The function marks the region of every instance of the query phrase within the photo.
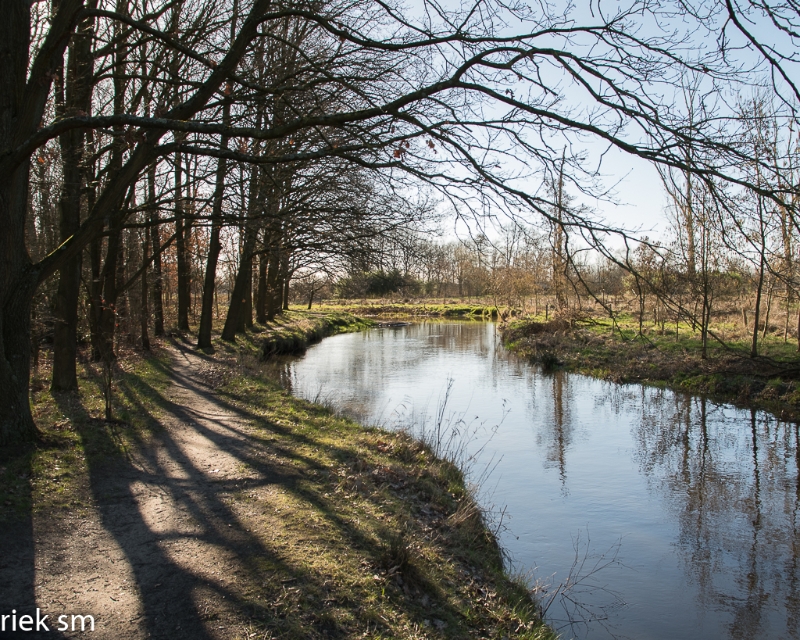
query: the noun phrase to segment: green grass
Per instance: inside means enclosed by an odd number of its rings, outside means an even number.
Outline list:
[[[152,417],[138,410],[150,388],[165,389],[169,384],[166,366],[166,353],[158,350],[146,357],[127,351],[115,366],[115,380],[114,421],[105,421],[100,364],[83,362],[78,367],[79,395],[51,394],[47,387],[49,368],[47,360],[32,381],[31,408],[41,436],[36,443],[0,449],[0,508],[0,520],[34,510],[69,509],[81,511],[89,502],[88,477],[89,465],[97,461],[111,462],[115,459],[124,459],[128,453],[149,437],[157,426]]]
[[[800,372],[797,346],[772,333],[759,337],[759,357],[750,359],[750,338],[730,323],[715,324],[710,330],[725,340],[725,345],[708,337],[706,358],[702,357],[701,335],[688,324],[666,325],[665,330],[646,322],[640,336],[638,319],[633,314],[619,313],[613,322],[608,317],[588,316],[571,321],[551,320],[548,324],[543,316],[533,316],[513,321],[503,329],[503,342],[510,350],[537,363],[544,363],[546,359],[563,369],[624,383],[633,382],[669,387],[686,392],[702,394],[743,406],[763,408],[787,420],[800,417]]]

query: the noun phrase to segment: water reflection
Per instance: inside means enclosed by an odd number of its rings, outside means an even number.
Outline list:
[[[485,455],[501,460],[492,479],[493,501],[506,506],[513,519],[503,542],[522,569],[537,567],[537,575],[565,581],[575,557],[574,541],[580,533],[585,555],[599,555],[620,543],[621,566],[608,569],[600,578],[601,589],[581,594],[588,611],[599,613],[603,623],[565,627],[566,637],[697,638],[797,638],[800,612],[797,521],[800,498],[798,427],[757,412],[745,411],[658,389],[616,385],[565,373],[543,374],[500,349],[493,324],[432,323],[334,337],[311,349],[304,358],[287,363],[281,375],[292,392],[312,399],[327,398],[362,421],[392,425],[410,418],[421,420],[435,411],[449,377],[454,380],[449,407],[490,424],[501,424]],[[567,615],[554,607],[549,613],[553,620],[567,622]],[[615,608],[609,591],[617,592],[627,606]]]
[[[637,451],[644,472],[655,482],[679,525],[678,551],[688,580],[696,586],[698,599],[706,609],[728,610],[727,636],[731,638],[751,638],[765,635],[767,629],[774,629],[767,637],[797,637],[798,587],[797,545],[798,481],[798,428],[754,411],[744,412],[698,400],[664,393],[657,402],[653,397],[642,403],[643,418],[636,427]]]
[[[553,420],[552,425],[552,430],[549,434],[545,432],[540,434],[540,444],[550,436],[547,448],[546,460],[548,465],[556,467],[559,471],[563,491],[567,491],[566,481],[567,477],[566,452],[571,442],[571,421],[565,419],[564,394],[564,388],[567,383],[567,376],[561,372],[556,372],[551,375],[552,385]]]

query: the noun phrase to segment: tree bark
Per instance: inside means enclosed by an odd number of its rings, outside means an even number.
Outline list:
[[[198,335],[198,348],[211,348],[211,339],[216,273],[219,256],[221,252],[220,232],[222,224],[222,207],[227,169],[227,164],[225,158],[220,158],[217,165],[209,244],[209,251],[206,266],[202,298],[199,330]],[[230,124],[230,105],[227,101],[223,108],[223,122],[226,126]],[[222,136],[220,143],[220,150],[227,150],[228,136]]]
[[[256,177],[260,172],[254,169],[250,192],[250,200],[248,211],[250,220],[246,221],[242,224],[241,231],[244,237],[240,259],[239,271],[237,275],[238,295],[231,299],[231,303],[237,305],[236,317],[237,321],[235,326],[238,333],[244,333],[246,329],[253,326],[252,281],[252,272],[253,254],[257,240],[257,232],[253,227],[252,216],[256,210],[257,194]]]
[[[266,323],[267,292],[267,258],[266,254],[262,253],[259,257],[258,282],[256,301],[256,318],[258,323],[262,324]]]
[[[130,261],[129,233],[124,229],[120,234],[118,253],[116,264],[115,288],[116,294],[115,303],[116,315],[115,331],[118,345],[125,336],[125,342],[129,341],[131,333],[130,323],[131,319],[130,308],[127,291],[123,287],[127,280],[127,266]],[[134,207],[136,203],[132,203]]]
[[[246,269],[245,282],[243,292],[243,301],[239,316],[238,332],[243,333],[249,328],[253,328],[253,297],[252,293],[253,267],[253,255],[245,259],[241,268]]]
[[[157,338],[165,335],[164,324],[163,297],[162,257],[161,251],[157,252],[153,261],[153,273],[152,294],[154,334]],[[156,208],[155,179],[156,168],[154,163],[148,172],[148,198],[151,205],[149,220],[149,229],[151,245],[154,249],[161,246],[160,229],[158,222],[160,214]]]
[[[156,146],[166,131],[154,129],[137,132],[138,140],[122,168],[108,167],[108,180],[86,219],[69,239],[34,265],[25,245],[29,192],[29,156],[21,161],[15,159],[14,152],[40,129],[54,75],[63,61],[63,56],[84,0],[60,0],[57,9],[50,17],[48,33],[37,44],[36,56],[30,57],[31,12],[29,0],[4,0],[0,32],[0,162],[4,167],[0,172],[0,321],[0,419],[0,445],[34,438],[37,431],[30,410],[28,391],[30,372],[30,313],[36,287],[78,254],[99,235],[106,220],[113,228],[124,222],[123,202],[126,192],[154,157]],[[226,54],[209,76],[184,102],[167,112],[169,118],[187,120],[204,107],[244,54],[250,41],[256,36],[261,19],[269,4],[268,0],[256,0]]]
[[[82,260],[80,253],[65,263],[59,271],[59,282],[56,294],[54,313],[53,362],[51,390],[73,392],[78,390],[76,373],[78,309]],[[60,202],[61,215],[60,226],[61,241],[65,241],[76,231],[80,224],[80,199],[81,173],[79,169],[79,155],[80,142],[62,142],[62,157],[64,157],[64,185]]]
[[[91,242],[89,247],[90,259],[91,281],[89,295],[90,299],[89,320],[91,339],[91,356],[93,361],[100,361],[102,352],[100,321],[102,310],[102,283],[101,274],[102,264],[101,260],[102,240],[100,237]]]
[[[37,432],[30,410],[28,387],[30,375],[31,337],[31,306],[38,279],[25,245],[25,224],[28,205],[29,183],[29,163],[24,161],[7,174],[0,176],[0,304],[0,434],[0,445],[32,439]],[[41,118],[50,88],[52,76],[63,57],[66,41],[55,43],[48,36],[30,70],[38,80],[28,91],[26,85],[29,60],[31,5],[27,0],[6,0],[3,4],[3,15],[0,21],[0,157],[36,129]],[[61,22],[71,20],[82,4],[74,0],[64,0],[52,20],[51,35],[67,29]]]
[[[73,392],[78,390],[76,366],[77,358],[77,332],[82,256],[78,254],[63,265],[59,272],[59,282],[55,300],[54,316],[53,361],[51,390]],[[73,129],[59,137],[62,162],[63,183],[60,200],[60,238],[63,243],[76,232],[80,225],[81,209],[81,190],[84,183],[84,172],[82,163],[85,135],[81,129]],[[77,31],[70,48],[65,80],[65,93],[62,111],[66,116],[78,111],[90,112],[93,81],[92,37],[93,33],[93,20],[86,20]]]
[[[758,340],[760,313],[760,307],[762,294],[764,274],[764,256],[762,252],[760,263],[759,274],[757,285],[754,314],[754,324],[752,336],[750,355],[751,358],[755,358],[758,354]]]
[[[272,322],[280,309],[281,296],[282,288],[280,284],[280,260],[279,249],[274,248],[270,251],[269,264],[267,274],[266,290],[267,292],[267,309],[266,318],[267,322]]]
[[[147,266],[150,249],[150,238],[149,229],[146,229],[144,234],[142,250],[143,267],[141,277],[141,303],[140,324],[141,344],[143,350],[148,351],[151,349],[148,324],[149,316]]]
[[[187,241],[187,226],[184,215],[182,157],[181,153],[176,153],[174,162],[175,216],[177,267],[178,329],[182,331],[189,331],[189,318],[188,314],[190,302],[189,279],[186,241]]]
[[[114,360],[114,336],[117,319],[116,311],[117,289],[117,264],[121,239],[121,229],[117,228],[111,232],[108,237],[105,263],[101,274],[102,290],[102,303],[99,315],[99,336],[100,360]]]
[[[29,171],[27,163],[16,170],[11,180],[0,183],[0,227],[8,231],[0,234],[0,390],[0,445],[31,439],[38,433],[30,411],[28,388],[30,374],[31,344],[31,306],[37,283],[37,279],[25,247],[24,236],[24,225],[10,225],[11,220],[23,220],[26,209]],[[4,103],[0,102],[0,118],[5,121],[0,126],[4,129],[9,119]],[[3,31],[0,27],[0,42],[3,42]],[[6,97],[0,93],[0,100]]]
[[[282,310],[289,310],[289,302],[290,284],[291,274],[289,273],[288,266],[283,279],[282,296]]]
[[[250,286],[250,282],[252,275],[248,265],[252,259],[252,254],[256,240],[256,234],[248,231],[245,235],[245,242],[243,246],[240,267],[237,273],[226,319],[222,334],[222,339],[231,342],[235,341],[236,334],[240,326],[241,316],[244,310],[246,288]]]

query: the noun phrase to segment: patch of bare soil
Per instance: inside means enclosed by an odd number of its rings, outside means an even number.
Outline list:
[[[123,460],[90,469],[92,506],[81,512],[35,513],[22,522],[1,524],[0,615],[17,613],[16,633],[12,627],[13,618],[6,618],[2,638],[87,637],[114,640],[154,638],[229,638],[248,634],[241,592],[232,587],[240,576],[252,574],[251,556],[270,556],[262,535],[253,532],[253,517],[230,498],[245,487],[267,502],[275,486],[292,482],[296,472],[275,458],[259,468],[241,465],[244,459],[264,457],[258,441],[250,437],[249,418],[217,397],[212,390],[222,379],[222,370],[191,349],[172,348],[173,383],[166,397],[159,397],[162,430]],[[36,615],[31,602],[48,618],[36,629],[28,631],[23,614]],[[89,633],[92,621],[73,616],[93,616],[94,631]]]

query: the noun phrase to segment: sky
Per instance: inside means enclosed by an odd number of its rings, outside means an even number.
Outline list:
[[[606,156],[601,170],[605,177],[603,183],[607,186],[615,185],[615,202],[591,200],[583,195],[577,200],[592,210],[610,226],[622,228],[655,238],[663,237],[669,230],[667,216],[668,198],[657,171],[650,163],[620,151],[606,151],[605,145],[585,142],[590,156],[605,152]],[[790,38],[784,37],[761,15],[753,11],[739,14],[740,19],[760,41],[793,56],[796,49]],[[598,7],[613,12],[628,5],[634,5],[638,0],[576,0],[572,14],[581,24],[598,24]],[[740,63],[744,67],[756,65],[762,58],[756,53],[743,47],[745,43],[742,36],[728,23],[726,49],[729,63]],[[717,51],[719,30],[713,32],[715,25],[708,25],[712,32],[707,34],[701,30],[693,34],[691,44],[674,53],[693,57],[707,51]],[[561,84],[555,76],[543,78],[546,85],[559,86],[566,98],[579,105],[588,98],[581,90],[572,95],[573,89]],[[662,17],[668,30],[674,26],[678,31],[694,29],[698,23],[680,17],[674,18]],[[737,91],[746,96],[752,87],[743,84],[725,88],[727,105],[735,104]],[[638,35],[645,38],[658,28],[652,20],[644,17]],[[794,66],[800,64],[797,60],[784,62],[785,69],[794,74]],[[407,0],[413,11],[422,6],[422,0]],[[525,27],[521,24],[508,24],[509,33]],[[708,0],[707,8],[721,7],[715,0]],[[562,3],[552,3],[551,8],[558,10],[568,5]],[[653,5],[659,9],[668,8],[669,0],[664,0],[663,4]],[[695,0],[694,7],[703,6],[703,0]],[[670,92],[672,85],[665,84],[662,91]],[[724,15],[717,14],[718,28]],[[669,102],[670,96],[663,92],[664,99]],[[745,10],[748,6],[748,2],[740,2]],[[446,7],[450,2],[445,0],[441,3]],[[573,151],[580,151],[580,147],[574,147]]]
[[[656,237],[666,232],[666,209],[669,202],[658,172],[652,164],[640,158],[617,151],[612,151],[605,162],[606,184],[617,184],[615,189],[617,204],[602,201],[583,199],[582,202],[593,209],[611,226],[638,231],[651,237]]]

